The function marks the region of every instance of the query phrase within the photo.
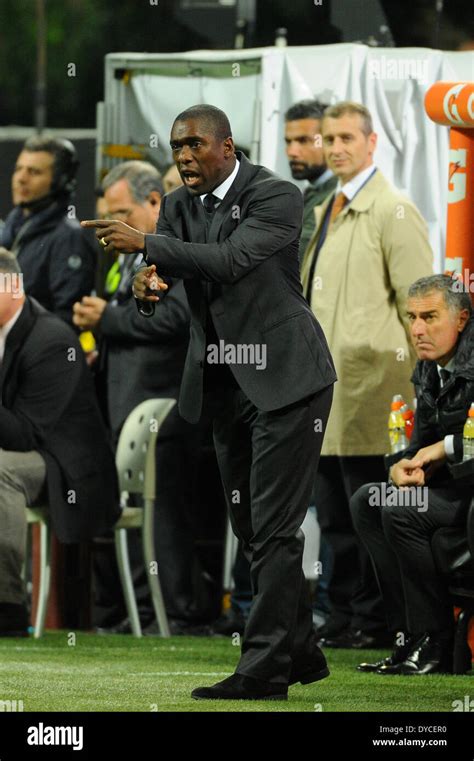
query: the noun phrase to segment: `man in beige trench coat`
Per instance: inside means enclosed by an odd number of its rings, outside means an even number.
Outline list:
[[[332,548],[333,568],[329,591],[332,613],[320,633],[326,646],[359,648],[385,646],[387,642],[384,612],[369,557],[356,538],[349,513],[349,498],[360,486],[368,481],[387,480],[382,458],[389,448],[387,422],[392,396],[399,393],[410,403],[414,394],[410,379],[414,363],[405,308],[407,289],[412,282],[433,272],[432,255],[425,222],[412,202],[392,187],[372,162],[377,140],[369,111],[358,103],[342,102],[326,109],[321,126],[326,163],[339,180],[334,193],[320,206],[315,208],[316,229],[305,254],[302,267],[302,279],[305,294],[324,331],[333,356],[339,381],[335,386],[333,404],[325,436],[314,495],[322,531]]]

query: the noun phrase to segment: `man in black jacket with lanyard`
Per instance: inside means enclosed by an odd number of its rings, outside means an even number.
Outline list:
[[[262,167],[251,164],[242,153],[235,152],[227,115],[215,107],[204,105],[190,108],[177,117],[172,127],[170,145],[184,185],[163,199],[156,235],[143,235],[120,222],[91,221],[82,224],[97,227],[97,235],[106,244],[125,252],[145,251],[149,266],[135,278],[135,297],[149,301],[158,299],[147,286],[167,287],[154,273],[183,278],[191,311],[191,337],[180,394],[180,411],[191,423],[199,420],[203,408],[213,412],[215,448],[233,526],[250,559],[254,601],[244,634],[241,657],[235,674],[211,687],[198,688],[191,694],[197,699],[286,699],[288,684],[316,681],[328,675],[326,661],[316,644],[312,627],[312,615],[302,573],[303,538],[300,528],[306,512],[330,406],[335,373],[325,338],[303,295],[298,266],[298,242],[301,229],[303,205],[300,190]]]
[[[409,446],[390,469],[390,484],[366,484],[354,494],[350,503],[355,527],[371,556],[384,599],[389,629],[397,633],[395,650],[391,656],[376,663],[360,663],[359,670],[387,674],[419,675],[452,670],[453,618],[446,582],[441,578],[436,568],[430,543],[433,532],[438,528],[465,524],[468,509],[472,496],[472,487],[457,484],[446,466],[447,461],[460,462],[463,456],[462,432],[470,406],[474,399],[474,322],[470,297],[459,282],[446,275],[436,275],[419,279],[409,289],[407,307],[413,343],[419,358],[412,379],[415,385],[417,401],[414,432]]]

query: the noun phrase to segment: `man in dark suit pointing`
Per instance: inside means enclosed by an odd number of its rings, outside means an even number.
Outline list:
[[[254,600],[243,638],[241,657],[234,675],[213,686],[195,689],[191,695],[198,699],[286,699],[288,684],[316,682],[329,674],[325,660],[316,644],[302,570],[303,535],[300,529],[309,501],[336,378],[326,340],[303,295],[299,276],[298,249],[303,207],[300,190],[263,167],[251,164],[243,154],[235,151],[227,115],[213,106],[199,105],[180,113],[172,127],[170,145],[184,185],[163,198],[156,235],[144,235],[119,221],[88,221],[83,226],[95,226],[102,244],[124,252],[143,251],[148,266],[135,277],[134,294],[139,301],[158,302],[168,286],[158,274],[183,278],[191,313],[191,336],[180,393],[180,413],[191,422],[199,420],[203,407],[213,414],[216,451],[232,522],[250,560]]]

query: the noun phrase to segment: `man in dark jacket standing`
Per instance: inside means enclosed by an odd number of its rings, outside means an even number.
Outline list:
[[[79,343],[71,328],[41,307],[36,300],[24,295],[17,261],[10,252],[0,248],[0,383],[1,389],[0,424],[0,635],[25,634],[28,623],[21,572],[25,549],[26,527],[25,507],[47,497],[53,528],[60,541],[68,543],[87,539],[113,526],[120,514],[115,464],[96,402],[92,380]]]
[[[360,663],[359,670],[387,674],[418,675],[450,670],[452,661],[453,615],[446,583],[437,572],[430,543],[433,532],[440,527],[464,525],[472,495],[472,486],[460,486],[452,477],[445,464],[462,461],[463,452],[462,432],[470,406],[474,399],[474,320],[470,298],[459,282],[446,275],[437,275],[419,279],[409,289],[407,307],[413,345],[419,358],[412,379],[416,389],[417,405],[414,431],[409,447],[399,455],[400,459],[390,468],[390,484],[366,484],[354,494],[350,503],[355,527],[373,560],[384,601],[389,629],[397,633],[395,650],[391,656],[376,663]]]
[[[303,225],[300,241],[299,255],[301,264],[305,253],[316,226],[315,207],[323,203],[327,196],[333,192],[337,184],[337,178],[326,164],[322,147],[321,122],[326,105],[316,100],[304,100],[292,105],[285,114],[285,137],[286,151],[292,176],[295,180],[306,180],[308,184],[303,195],[304,202]]]
[[[233,526],[250,560],[254,600],[244,634],[241,657],[235,674],[214,686],[195,689],[191,695],[197,699],[286,699],[289,683],[318,681],[329,674],[325,660],[316,644],[312,628],[312,612],[305,590],[302,569],[303,538],[300,528],[308,506],[336,377],[325,338],[303,295],[298,266],[298,245],[302,222],[303,203],[300,190],[263,167],[251,164],[234,146],[227,116],[218,108],[200,104],[181,113],[172,125],[170,146],[185,186],[164,197],[156,235],[144,235],[119,221],[88,221],[84,226],[94,226],[103,243],[123,252],[145,251],[149,266],[135,278],[134,294],[140,300],[148,300],[145,284],[154,285],[151,272],[183,278],[191,313],[191,335],[180,394],[180,413],[191,422],[198,422],[203,411],[212,411],[215,449]]]
[[[32,137],[26,141],[18,157],[12,178],[13,211],[9,214],[0,235],[0,244],[16,255],[23,274],[25,291],[45,308],[71,324],[73,303],[92,290],[94,286],[96,255],[94,247],[80,228],[72,201],[78,162],[74,146],[67,140],[44,137]]]

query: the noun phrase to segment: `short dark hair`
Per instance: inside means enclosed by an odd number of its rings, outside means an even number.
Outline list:
[[[456,275],[437,274],[418,279],[409,287],[408,294],[408,298],[414,298],[427,295],[435,291],[442,292],[446,306],[452,311],[456,312],[467,309],[471,316],[473,312],[470,294],[461,280],[456,277]]]
[[[16,256],[4,247],[0,247],[0,272],[5,273],[12,273],[20,274],[21,270]]]
[[[157,168],[147,161],[131,160],[122,163],[112,168],[107,174],[102,181],[102,188],[104,192],[119,180],[124,179],[128,182],[131,194],[135,202],[142,204],[146,202],[151,192],[156,191],[162,196],[164,195],[164,189],[161,175]]]
[[[338,119],[347,114],[360,116],[362,123],[362,131],[367,137],[373,133],[373,123],[370,111],[362,104],[352,101],[342,101],[328,107],[324,114],[324,118],[329,118]]]
[[[60,193],[63,192],[68,193],[73,191],[76,185],[75,179],[79,163],[76,150],[73,144],[67,139],[36,135],[27,139],[24,144],[22,150],[32,152],[47,152],[53,156],[53,180],[52,191]]]
[[[190,119],[197,119],[205,123],[211,134],[218,140],[224,140],[229,137],[232,137],[232,133],[230,123],[226,114],[220,109],[214,106],[207,104],[197,104],[181,112],[174,120],[173,125],[179,121],[184,121]]]
[[[285,121],[292,121],[304,119],[314,119],[321,120],[325,110],[328,106],[320,101],[313,99],[305,99],[294,104],[285,112]]]

